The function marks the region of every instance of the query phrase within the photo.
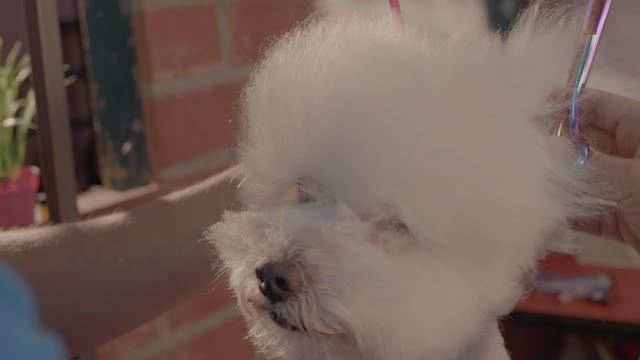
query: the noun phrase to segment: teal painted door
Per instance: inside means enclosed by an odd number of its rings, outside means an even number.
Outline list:
[[[85,47],[90,76],[94,114],[94,125],[97,135],[101,179],[104,186],[121,190],[128,189],[146,184],[150,176],[145,130],[136,71],[136,59],[131,22],[130,0],[105,1],[101,0],[84,0],[81,9],[84,25]]]

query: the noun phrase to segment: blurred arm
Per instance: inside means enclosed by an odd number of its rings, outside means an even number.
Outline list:
[[[212,281],[212,249],[203,239],[203,230],[220,220],[222,213],[235,207],[237,183],[233,177],[238,171],[234,167],[201,183],[149,203],[135,210],[118,213],[86,221],[41,228],[0,233],[0,259],[7,262],[23,275],[36,295],[43,325],[63,336],[71,353],[85,352],[153,318]]]

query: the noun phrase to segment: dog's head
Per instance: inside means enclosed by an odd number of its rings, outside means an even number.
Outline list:
[[[223,221],[213,227],[211,234],[242,313],[248,321],[251,338],[264,352],[275,358],[298,359],[384,359],[396,358],[413,359],[419,355],[449,358],[464,346],[457,341],[469,337],[482,326],[494,319],[502,309],[495,308],[495,313],[487,312],[481,294],[486,292],[455,264],[459,262],[437,246],[413,233],[391,207],[380,207],[364,214],[356,214],[344,204],[326,199],[317,201],[305,196],[302,204],[295,201],[253,211],[226,214]]]

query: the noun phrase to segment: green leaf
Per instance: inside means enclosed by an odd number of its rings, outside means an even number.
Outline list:
[[[21,167],[24,162],[26,150],[27,140],[28,131],[36,112],[36,104],[35,93],[33,89],[29,89],[25,102],[22,113],[20,115],[22,123],[16,130],[16,143],[18,155],[18,162]]]
[[[0,180],[15,176],[24,163],[29,129],[36,129],[33,123],[37,110],[35,93],[33,89],[29,88],[25,96],[21,97],[21,88],[32,75],[32,67],[31,60],[28,54],[20,55],[22,48],[22,43],[16,41],[4,60],[0,56]],[[64,79],[66,87],[77,80],[75,76],[71,76]],[[2,37],[0,37],[0,51],[4,45]],[[69,65],[65,65],[65,72],[69,70]]]
[[[30,124],[34,117],[36,113],[36,101],[34,89],[30,88],[24,101],[25,101],[23,108],[22,106],[22,111],[20,115],[20,118],[27,120]]]
[[[32,72],[32,69],[30,63],[30,59],[28,56],[24,56],[16,68],[15,75],[15,81],[17,86],[20,87],[24,82],[24,81],[28,79]]]
[[[12,48],[7,56],[6,61],[4,62],[7,67],[11,69],[13,69],[15,66],[16,61],[19,54],[22,49],[22,43],[19,41],[17,41]]]
[[[19,110],[24,106],[25,102],[25,100],[23,99],[17,99],[10,104],[9,110],[9,114],[14,114],[11,116],[15,116]]]
[[[68,86],[76,82],[78,78],[74,75],[73,75],[64,79],[64,82],[65,86]]]

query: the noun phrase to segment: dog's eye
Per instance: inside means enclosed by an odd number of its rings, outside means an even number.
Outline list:
[[[299,185],[297,186],[298,190],[297,194],[298,202],[298,203],[303,204],[313,202],[315,202],[317,199],[311,195],[308,191],[307,191],[301,186]]]
[[[379,220],[374,223],[374,226],[377,231],[389,231],[404,234],[408,233],[409,229],[407,225],[399,219],[395,218],[388,218]]]
[[[305,177],[301,177],[303,178],[299,178],[296,184],[297,188],[297,198],[299,204],[303,204],[320,201],[325,199],[320,199],[317,197],[321,196],[323,197],[325,193],[324,193],[319,185],[312,179]]]
[[[372,227],[372,230],[368,239],[374,245],[384,250],[389,254],[400,254],[413,249],[415,244],[415,239],[410,230],[407,224],[397,217],[387,217],[383,218],[378,218],[371,223]]]
[[[305,187],[298,182],[287,191],[282,198],[282,200],[288,203],[293,204],[304,204],[313,202],[317,201],[316,197],[312,195],[310,191],[306,190]]]
[[[286,203],[291,204],[295,204],[299,203],[299,189],[298,185],[294,185],[296,186],[293,186],[285,192],[281,199],[283,201]]]

